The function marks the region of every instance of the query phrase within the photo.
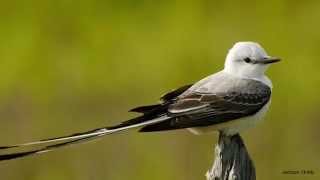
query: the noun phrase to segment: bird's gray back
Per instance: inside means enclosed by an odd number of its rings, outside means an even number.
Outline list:
[[[271,88],[267,85],[260,81],[252,79],[242,78],[237,77],[229,74],[222,71],[207,77],[201,80],[197,83],[195,84],[182,94],[181,93],[180,97],[183,97],[190,94],[195,92],[205,94],[237,93],[242,94],[263,94],[267,92],[271,91]]]

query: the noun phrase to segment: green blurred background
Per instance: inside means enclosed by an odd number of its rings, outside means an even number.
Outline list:
[[[315,0],[297,1],[280,0],[256,1],[171,0],[161,1],[133,0],[78,1],[66,0],[45,1],[41,0],[13,1],[1,1],[0,12],[0,114],[1,120],[0,141],[2,145],[17,143],[71,133],[117,123],[137,115],[125,112],[132,107],[156,102],[159,96],[169,90],[198,80],[221,69],[228,49],[237,41],[256,41],[262,44],[270,55],[282,57],[283,61],[269,69],[268,74],[274,84],[272,105],[265,121],[255,128],[245,131],[242,135],[256,166],[258,180],[283,179],[320,179],[320,150],[319,119],[320,57],[320,1]],[[183,180],[205,179],[204,174],[213,161],[214,144],[217,140],[217,134],[195,136],[184,130],[170,132],[142,134],[134,132],[109,136],[102,140],[59,150],[48,154],[0,163],[0,180],[95,180],[106,179],[110,180],[143,179],[162,180],[166,179]],[[281,172],[288,170],[313,170],[315,175],[285,175]]]

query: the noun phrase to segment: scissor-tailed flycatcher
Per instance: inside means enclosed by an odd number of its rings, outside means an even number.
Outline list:
[[[230,50],[226,58],[225,65],[223,70],[207,77],[192,85],[187,85],[170,92],[161,97],[161,103],[153,105],[137,107],[130,111],[135,112],[142,113],[142,115],[119,124],[115,126],[105,127],[81,133],[22,144],[0,147],[1,150],[16,149],[14,153],[4,154],[0,155],[0,160],[7,160],[50,151],[63,146],[87,141],[110,134],[138,127],[140,132],[145,132],[182,129],[186,128],[193,132],[198,134],[207,131],[216,130],[228,135],[232,135],[242,130],[255,124],[258,120],[262,118],[268,109],[270,102],[272,84],[268,77],[263,74],[271,63],[277,62],[281,59],[268,56],[264,49],[258,44],[253,42],[238,42]],[[24,146],[29,146],[34,148],[34,150],[23,151]]]

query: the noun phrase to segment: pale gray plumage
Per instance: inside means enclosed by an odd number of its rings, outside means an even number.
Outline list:
[[[233,120],[253,115],[266,105],[269,101],[271,93],[271,89],[268,85],[256,80],[232,76],[222,71],[200,81],[176,98],[175,102],[168,107],[169,116],[175,118],[169,119],[164,122],[155,123],[142,128],[142,131],[155,131],[175,129],[188,128],[213,126]]]

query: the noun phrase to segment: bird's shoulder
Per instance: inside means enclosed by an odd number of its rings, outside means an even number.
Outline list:
[[[182,112],[191,111],[205,107],[208,107],[217,109],[229,107],[244,108],[251,107],[255,106],[255,108],[259,109],[269,101],[271,94],[271,88],[263,82],[257,80],[251,79],[240,78],[229,76],[225,74],[220,73],[208,77],[203,80],[198,85],[197,83],[182,94],[178,96],[176,100],[169,108],[169,112]]]
[[[220,71],[201,80],[196,83],[179,95],[178,98],[184,98],[193,94],[202,94],[206,95],[211,94],[228,94],[232,93],[232,94],[236,93],[247,94],[258,94],[271,93],[272,86],[271,82],[267,77],[263,77],[263,80],[259,79],[239,78],[241,77],[234,76],[224,72],[225,71]]]

